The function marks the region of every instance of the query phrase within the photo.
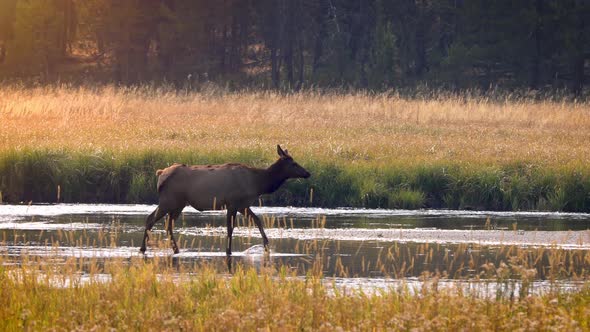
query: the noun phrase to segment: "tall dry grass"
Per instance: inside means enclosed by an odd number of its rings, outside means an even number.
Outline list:
[[[281,143],[296,155],[326,161],[380,164],[385,163],[418,163],[442,161],[483,164],[522,162],[556,165],[586,163],[590,160],[590,105],[586,103],[508,99],[499,101],[481,97],[441,96],[433,95],[431,99],[406,99],[395,95],[358,93],[349,94],[305,92],[285,95],[271,92],[222,92],[215,90],[187,94],[165,89],[141,88],[42,88],[22,90],[17,87],[0,88],[0,150],[29,147],[55,149],[128,151],[149,149],[160,150],[196,151],[203,154],[242,150],[260,151],[267,156],[272,155],[274,144]]]
[[[543,330],[584,331],[590,328],[589,313],[590,295],[588,288],[576,293],[555,293],[516,300],[506,299],[496,300],[465,295],[459,290],[436,290],[436,282],[417,291],[420,295],[413,295],[406,289],[392,290],[376,294],[334,290],[313,276],[302,279],[290,278],[285,272],[258,274],[252,269],[239,271],[229,278],[220,277],[207,269],[179,280],[170,270],[158,275],[152,265],[134,262],[130,268],[112,268],[113,276],[111,281],[67,284],[63,287],[57,287],[38,273],[26,270],[18,273],[16,282],[6,270],[0,270],[0,293],[0,327],[6,331],[76,330],[91,331],[126,330],[171,331],[250,331],[254,330],[309,331],[334,331],[375,330],[450,331],[468,330],[487,331]]]

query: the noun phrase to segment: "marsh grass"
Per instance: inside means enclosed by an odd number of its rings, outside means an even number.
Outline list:
[[[267,166],[275,159],[275,144],[283,144],[314,176],[307,181],[297,181],[265,200],[267,204],[309,205],[311,188],[315,194],[310,204],[318,206],[472,208],[498,210],[531,210],[590,211],[590,131],[590,106],[586,103],[563,100],[533,100],[517,97],[503,99],[480,96],[435,94],[409,99],[392,94],[302,92],[293,94],[266,92],[226,92],[216,89],[190,93],[151,87],[121,88],[109,87],[91,88],[51,87],[26,89],[16,86],[4,86],[0,90],[0,191],[4,202],[56,202],[59,195],[62,202],[155,202],[155,170],[177,162],[190,164],[240,162],[260,167]]]
[[[529,298],[524,301],[498,301],[474,298],[451,292],[424,290],[421,296],[410,296],[405,291],[370,295],[360,293],[332,292],[312,276],[303,281],[257,274],[251,270],[238,272],[228,280],[204,271],[183,284],[166,277],[153,278],[149,267],[139,267],[117,274],[111,282],[90,284],[77,287],[57,288],[49,287],[33,280],[23,283],[8,282],[3,288],[9,287],[3,297],[2,324],[6,331],[26,329],[39,330],[54,328],[92,330],[107,330],[111,328],[119,330],[254,330],[258,329],[315,331],[384,329],[451,330],[465,329],[490,330],[503,330],[551,328],[565,330],[588,329],[588,291],[572,294],[558,294]]]

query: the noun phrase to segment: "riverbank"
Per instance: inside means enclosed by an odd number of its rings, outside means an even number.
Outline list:
[[[277,192],[262,198],[263,205],[337,207],[341,206],[373,208],[402,208],[406,209],[433,208],[511,211],[532,210],[582,212],[590,212],[590,168],[569,166],[538,166],[519,163],[507,165],[477,165],[443,162],[413,165],[400,162],[383,165],[349,163],[339,164],[298,157],[294,153],[296,160],[313,174],[310,179],[290,181]],[[189,164],[221,163],[226,161],[239,162],[266,168],[272,161],[272,157],[265,159],[256,151],[238,151],[234,153],[205,155],[197,152],[164,151],[128,152],[88,152],[72,150],[15,149],[0,151],[0,190],[3,202],[12,203],[56,203],[157,203],[156,170],[180,161]]]

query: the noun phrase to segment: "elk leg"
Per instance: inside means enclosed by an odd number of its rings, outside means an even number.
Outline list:
[[[262,223],[258,216],[255,215],[250,208],[247,208],[245,212],[247,216],[251,216],[253,219],[261,234],[263,240],[263,244],[266,252],[267,250],[268,252],[268,247],[269,243],[268,239],[264,231]]]
[[[169,213],[168,231],[169,235],[172,242],[172,247],[174,251],[174,254],[178,254],[179,250],[175,239],[173,233],[174,222],[177,220],[180,215],[182,211],[182,209]]]
[[[149,238],[149,236],[148,232],[152,229],[156,222],[162,218],[167,212],[162,209],[159,207],[149,215],[148,216],[146,220],[146,225],[142,242],[140,249],[141,253],[145,253],[146,249],[146,242]]]
[[[233,230],[235,226],[237,211],[237,210],[229,208],[227,210],[227,242],[226,255],[231,257],[232,253],[232,238]]]

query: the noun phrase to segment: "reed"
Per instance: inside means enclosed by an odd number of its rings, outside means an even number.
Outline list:
[[[361,293],[333,292],[311,277],[303,281],[281,277],[275,278],[257,275],[251,271],[240,272],[226,280],[205,272],[184,283],[175,282],[166,276],[154,278],[147,267],[134,269],[118,275],[110,282],[58,288],[30,279],[24,282],[4,281],[0,326],[6,331],[58,329],[105,330],[221,330],[225,331],[266,329],[271,330],[318,330],[322,331],[359,329],[448,330],[475,329],[479,331],[557,329],[569,331],[588,329],[589,292],[532,297],[524,301],[500,301],[474,298],[457,293],[425,289],[420,296],[410,296],[405,292],[389,292],[373,296]]]

